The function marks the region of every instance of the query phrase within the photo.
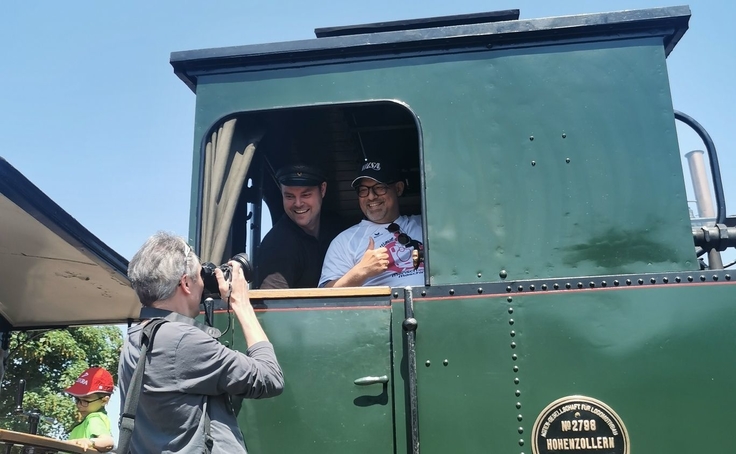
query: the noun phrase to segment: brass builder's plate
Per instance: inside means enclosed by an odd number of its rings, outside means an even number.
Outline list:
[[[630,454],[630,442],[627,430],[618,414],[606,404],[600,401],[589,397],[576,395],[564,397],[549,404],[538,416],[532,429],[532,453],[537,454],[543,454],[563,452],[585,453]]]

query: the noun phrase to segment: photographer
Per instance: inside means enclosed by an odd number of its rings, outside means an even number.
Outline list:
[[[257,319],[248,297],[247,283],[240,265],[233,260],[228,263],[232,268],[232,278],[228,283],[219,267],[215,272],[223,302],[229,302],[242,328],[248,348],[245,354],[229,349],[208,334],[214,331],[193,319],[198,315],[204,287],[199,260],[183,238],[164,233],[158,233],[146,241],[130,262],[128,276],[143,306],[142,314],[153,311],[166,320],[158,329],[148,353],[130,446],[130,453],[176,452],[197,453],[207,452],[218,453],[246,453],[245,444],[230,402],[230,395],[248,398],[265,398],[279,395],[283,388],[283,376],[272,346]],[[131,327],[120,358],[119,381],[121,392],[121,410],[125,405],[128,388],[140,354],[142,330],[147,321]],[[207,436],[207,416],[210,430]]]

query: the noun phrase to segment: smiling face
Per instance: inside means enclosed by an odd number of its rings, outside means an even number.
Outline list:
[[[288,186],[282,185],[281,190],[284,210],[286,214],[290,219],[307,233],[317,238],[319,230],[319,224],[322,202],[324,196],[326,192],[326,181],[317,186]]]
[[[398,198],[404,191],[404,182],[398,182],[386,185],[378,182],[369,178],[363,178],[356,183],[356,189],[362,186],[368,188],[366,197],[359,197],[359,205],[365,216],[371,221],[378,224],[386,224],[395,221],[400,215],[399,203]],[[377,195],[372,188],[377,187],[386,187],[386,192],[381,195]]]

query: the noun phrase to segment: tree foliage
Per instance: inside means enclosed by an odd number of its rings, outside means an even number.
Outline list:
[[[98,366],[109,370],[117,384],[117,372],[119,356],[123,338],[121,330],[115,326],[81,327],[37,331],[15,332],[11,335],[5,378],[2,383],[0,393],[0,427],[24,432],[28,430],[28,423],[26,419],[15,414],[16,398],[20,379],[26,380],[26,390],[23,403],[24,411],[39,409],[42,416],[53,418],[55,422],[40,421],[38,434],[63,439],[77,422],[77,411],[73,400],[62,391],[72,384],[81,373],[89,367]]]

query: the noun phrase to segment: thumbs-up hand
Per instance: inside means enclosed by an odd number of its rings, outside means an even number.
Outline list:
[[[362,270],[362,273],[367,279],[378,275],[387,269],[389,264],[389,255],[386,247],[375,248],[375,243],[372,237],[369,239],[368,246],[361,260],[356,266]]]

